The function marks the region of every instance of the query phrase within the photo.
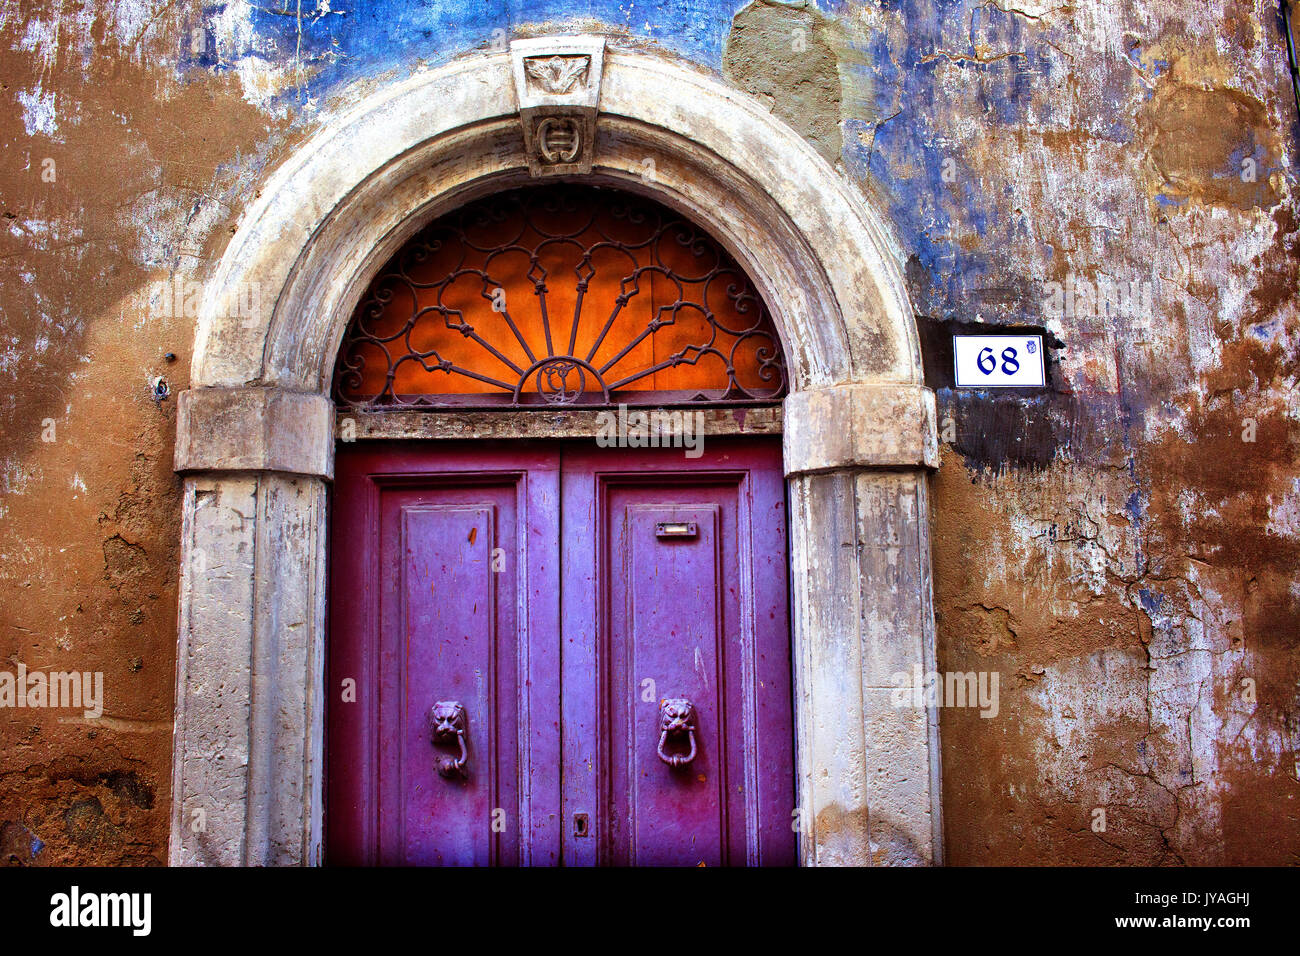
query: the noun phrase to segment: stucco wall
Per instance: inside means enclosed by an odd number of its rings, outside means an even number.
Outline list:
[[[105,716],[92,722],[69,710],[0,710],[0,855],[14,862],[151,863],[166,859],[180,485],[171,472],[174,399],[153,397],[159,375],[172,392],[187,386],[195,295],[261,178],[342,99],[429,65],[544,30],[598,30],[674,53],[752,93],[798,130],[888,215],[909,258],[908,281],[939,411],[945,462],[933,481],[934,569],[941,669],[999,673],[999,715],[946,708],[942,720],[947,857],[951,863],[1295,863],[1300,855],[1297,750],[1300,745],[1300,483],[1297,479],[1297,122],[1273,0],[1136,0],[1125,4],[918,0],[857,4],[551,2],[516,4],[397,2],[173,3],[102,0],[88,3],[0,3],[0,184],[5,245],[0,264],[0,669],[103,671]],[[1033,397],[956,393],[951,386],[950,335],[980,322],[1045,331],[1052,342],[1049,389]],[[1134,300],[1109,310],[1082,292],[1104,280],[1137,285]]]

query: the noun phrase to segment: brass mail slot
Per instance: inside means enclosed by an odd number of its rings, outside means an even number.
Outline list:
[[[656,522],[656,537],[666,537],[683,538],[696,537],[698,533],[697,522]]]

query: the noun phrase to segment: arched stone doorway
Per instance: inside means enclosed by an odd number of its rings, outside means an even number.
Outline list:
[[[937,726],[934,713],[891,706],[894,673],[934,669],[926,469],[937,463],[933,396],[922,384],[918,343],[893,244],[866,202],[797,136],[744,95],[667,59],[610,47],[599,37],[559,37],[515,42],[509,51],[471,57],[351,101],[265,182],[207,286],[189,388],[179,399],[176,470],[185,475],[171,853],[177,864],[290,864],[319,862],[321,838],[327,483],[332,478],[336,418],[329,393],[338,347],[369,277],[425,222],[476,197],[549,175],[611,185],[652,197],[706,227],[744,268],[768,304],[788,358],[791,391],[784,404],[784,464],[790,501],[797,791],[801,859],[808,864],[930,863],[941,860]]]
[[[326,697],[326,863],[349,865],[571,865],[784,866],[796,861],[793,737],[785,488],[778,420],[786,388],[784,357],[767,310],[738,266],[699,226],[641,195],[553,179],[474,201],[425,226],[377,273],[358,305],[340,349],[333,389],[342,427],[405,438],[440,428],[455,414],[472,440],[341,440],[330,499],[330,607],[326,687],[348,691]],[[496,437],[523,426],[535,440]],[[594,418],[596,434],[571,437]]]

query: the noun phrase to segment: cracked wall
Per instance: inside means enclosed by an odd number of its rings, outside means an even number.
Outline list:
[[[438,2],[171,3],[134,0],[18,2],[0,2],[0,285],[0,668],[102,670],[105,716],[94,722],[66,711],[0,711],[0,846],[6,863],[156,863],[165,860],[175,655],[178,480],[170,473],[175,402],[152,397],[153,379],[184,389],[194,331],[188,284],[203,282],[259,182],[348,89],[372,89],[428,65],[547,30],[596,30],[678,54],[750,93],[798,130],[892,219],[938,405],[945,462],[932,481],[935,600],[941,669],[1001,674],[998,716],[952,707],[941,712],[946,852],[950,863],[1296,863],[1300,850],[1296,749],[1300,744],[1300,483],[1297,479],[1297,124],[1274,2],[1263,0],[1135,0],[1126,4],[931,0],[815,4],[550,0],[528,5]],[[944,352],[953,333],[983,326],[1041,330],[1052,346],[1047,390],[994,396],[954,390]],[[1104,279],[1139,288],[1127,304],[1084,293]]]

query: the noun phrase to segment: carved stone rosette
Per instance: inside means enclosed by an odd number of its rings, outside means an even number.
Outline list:
[[[514,41],[510,47],[514,80],[530,173],[536,176],[590,173],[592,167],[596,117],[598,108],[604,56],[604,37],[555,37]]]

